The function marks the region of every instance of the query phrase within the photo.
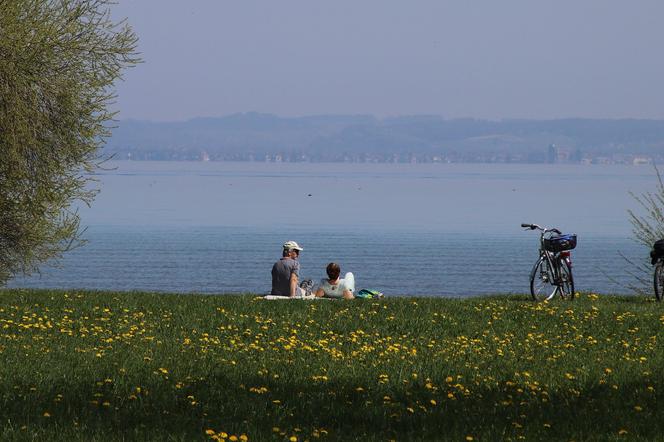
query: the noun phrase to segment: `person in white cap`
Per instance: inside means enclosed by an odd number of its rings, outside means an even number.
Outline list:
[[[304,250],[294,241],[288,241],[283,244],[282,258],[273,265],[272,270],[272,287],[271,294],[279,296],[302,297],[305,295],[305,291],[299,287],[298,283],[300,266],[298,261],[299,253]]]

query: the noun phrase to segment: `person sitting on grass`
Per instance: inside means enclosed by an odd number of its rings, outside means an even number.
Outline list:
[[[317,297],[325,297],[342,299],[354,299],[354,293],[355,288],[354,275],[350,272],[346,273],[343,279],[339,278],[341,271],[340,266],[336,263],[332,262],[327,265],[326,270],[329,279],[322,279],[319,287],[315,293]]]
[[[300,252],[304,249],[294,241],[288,241],[283,244],[282,258],[273,265],[272,272],[272,286],[271,295],[281,296],[294,298],[297,297],[304,297],[306,294],[304,289],[298,286],[298,282],[300,267],[298,260]]]

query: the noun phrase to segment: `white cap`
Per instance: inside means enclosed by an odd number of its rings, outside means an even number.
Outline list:
[[[288,241],[283,244],[283,249],[286,250],[294,250],[303,251],[303,247],[302,249],[295,241]]]

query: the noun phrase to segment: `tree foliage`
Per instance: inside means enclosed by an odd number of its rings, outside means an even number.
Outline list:
[[[139,62],[136,51],[137,37],[126,23],[112,21],[109,0],[0,0],[0,285],[18,273],[28,274],[37,270],[40,263],[55,258],[81,242],[79,215],[72,207],[77,200],[90,205],[96,193],[90,176],[101,160],[99,149],[109,135],[109,123],[115,114],[108,108],[114,97],[112,86],[121,76],[123,69]]]

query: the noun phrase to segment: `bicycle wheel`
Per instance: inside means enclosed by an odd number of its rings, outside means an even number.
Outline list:
[[[543,301],[551,299],[555,294],[557,290],[557,287],[554,283],[554,277],[553,272],[549,263],[544,257],[540,257],[532,269],[530,277],[530,288],[532,299],[535,301]]]
[[[659,260],[656,264],[654,271],[654,286],[655,296],[657,301],[662,301],[664,288],[664,260]]]
[[[559,262],[560,266],[561,288],[561,295],[563,298],[571,300],[574,299],[575,293],[574,283],[573,279],[572,270],[568,264],[566,260],[562,259]]]

